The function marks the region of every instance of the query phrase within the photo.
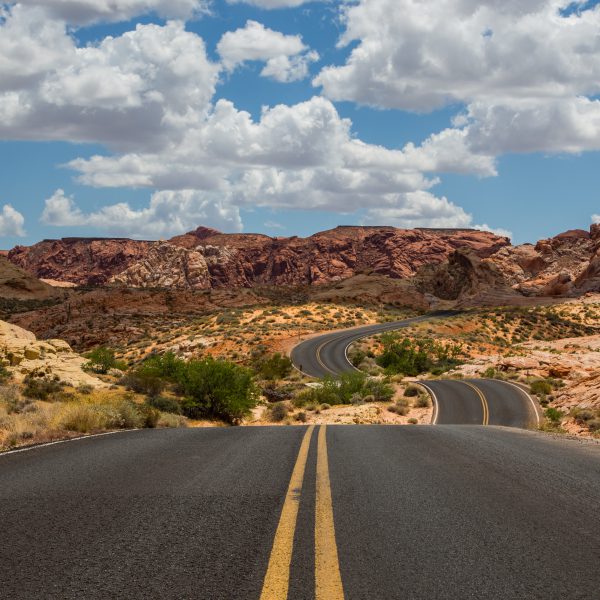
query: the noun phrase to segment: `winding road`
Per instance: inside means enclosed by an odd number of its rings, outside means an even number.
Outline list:
[[[434,414],[433,423],[440,425],[460,424],[483,425],[496,425],[509,427],[528,428],[538,425],[540,421],[540,414],[535,402],[524,389],[515,384],[498,380],[474,379],[472,380],[445,380],[425,381],[421,384],[426,388],[434,400]],[[444,318],[456,313],[450,312],[442,312],[400,321],[366,326],[329,333],[311,338],[297,345],[291,352],[291,358],[296,368],[313,377],[341,374],[355,369],[348,359],[348,350],[351,344],[361,339],[382,333],[399,330],[425,320]]]
[[[0,597],[15,600],[147,599],[168,600],[488,600],[597,600],[600,580],[600,445],[551,436],[522,429],[535,415],[535,408],[523,390],[500,381],[426,381],[435,402],[434,422],[444,426],[312,426],[211,428],[129,431],[0,454]],[[320,368],[336,372],[350,368],[344,351],[359,329],[313,339],[296,349],[293,359],[313,374]]]

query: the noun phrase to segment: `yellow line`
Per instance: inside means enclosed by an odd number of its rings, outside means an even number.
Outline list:
[[[315,539],[315,558],[316,562],[315,569],[315,594],[316,600],[344,600],[344,594],[339,565],[334,523],[326,439],[326,425],[321,425],[318,437],[317,471],[316,484]]]
[[[325,365],[321,359],[321,351],[325,345],[327,345],[331,341],[333,340],[327,340],[318,347],[316,353],[316,357],[318,362],[325,370],[330,372],[331,373],[336,374],[330,368]]]
[[[489,407],[486,399],[483,393],[479,388],[472,384],[464,381],[461,382],[473,389],[479,396],[482,403],[483,411],[483,425],[489,425]]]
[[[315,426],[311,425],[305,433],[291,478],[274,541],[260,599],[265,600],[286,600],[288,593],[291,561],[292,557],[293,545],[302,488],[311,437]]]

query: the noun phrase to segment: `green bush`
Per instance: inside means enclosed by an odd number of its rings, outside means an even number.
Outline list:
[[[148,397],[146,400],[146,404],[151,407],[160,411],[173,414],[180,415],[182,414],[182,408],[180,403],[176,400],[172,398],[161,396],[156,396],[152,397]]]
[[[263,379],[268,380],[278,380],[286,377],[292,372],[292,362],[288,357],[279,353],[275,353],[269,357],[262,358],[257,361],[254,366],[257,375]]]
[[[530,384],[530,389],[532,393],[538,396],[544,396],[550,394],[553,390],[552,386],[548,381],[544,380],[536,380]]]
[[[430,400],[428,395],[426,394],[419,394],[419,395],[414,402],[414,406],[417,408],[428,408],[430,405]]]
[[[558,424],[560,423],[563,416],[563,412],[555,408],[548,408],[545,412],[545,416],[554,424]]]
[[[99,374],[107,374],[111,369],[123,370],[127,369],[125,363],[116,359],[115,352],[114,350],[104,347],[100,347],[95,349],[87,354],[88,362],[84,367],[85,368]]]
[[[406,397],[416,397],[419,395],[419,391],[420,391],[418,387],[414,385],[409,385],[405,390],[403,395]]]
[[[391,374],[401,374],[405,376],[416,376],[422,373],[431,372],[439,375],[463,363],[458,359],[462,352],[461,346],[457,345],[446,346],[431,339],[412,340],[408,338],[403,338],[396,332],[382,335],[381,340],[383,347],[383,351],[377,358],[377,364]]]
[[[173,385],[176,393],[183,397],[181,404],[183,414],[191,419],[218,418],[232,424],[238,424],[256,405],[258,398],[258,391],[254,383],[251,371],[232,362],[207,358],[200,360],[191,360],[187,362],[176,357],[171,352],[161,356],[153,356],[144,363],[144,368]]]
[[[64,388],[64,384],[58,378],[41,377],[37,377],[34,375],[29,375],[24,379],[25,386],[22,393],[28,398],[36,400],[48,401],[51,397],[59,392]]]
[[[150,397],[157,397],[163,392],[166,386],[166,381],[162,378],[157,370],[150,365],[141,365],[141,366],[124,376],[120,383],[128,389],[137,393],[144,394]]]

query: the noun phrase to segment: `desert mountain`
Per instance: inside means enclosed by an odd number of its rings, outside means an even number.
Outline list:
[[[137,241],[126,239],[97,239],[71,238],[43,241],[30,247],[17,247],[8,254],[12,262],[40,278],[94,286],[114,283],[130,287],[153,288],[202,289],[225,287],[253,287],[257,285],[304,285],[325,284],[368,272],[399,279],[413,276],[423,265],[443,263],[457,249],[466,248],[482,259],[509,245],[509,240],[487,232],[468,230],[404,230],[391,227],[340,227],[305,238],[275,238],[254,234],[225,234],[201,226],[197,230],[164,242]]]
[[[72,238],[44,241],[29,247],[17,247],[8,253],[9,260],[38,277],[86,286],[115,285],[130,288],[154,288],[186,290],[249,288],[260,286],[328,286],[366,276],[406,281],[403,296],[433,298],[461,305],[518,303],[525,298],[578,296],[591,291],[600,291],[600,225],[593,225],[589,231],[575,229],[533,244],[512,246],[508,239],[488,232],[460,229],[422,229],[406,230],[389,227],[339,227],[307,237],[272,237],[256,234],[226,234],[204,227],[167,241],[152,242],[123,239],[98,239]],[[361,288],[369,284],[361,279]]]

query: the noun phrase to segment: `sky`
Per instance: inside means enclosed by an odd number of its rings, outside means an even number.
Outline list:
[[[553,0],[169,0],[24,0],[0,5],[0,249],[66,235],[163,239],[204,225],[228,232],[259,232],[274,236],[307,235],[339,225],[392,225],[400,227],[475,227],[511,236],[515,243],[531,242],[600,220],[600,0],[568,2]]]

